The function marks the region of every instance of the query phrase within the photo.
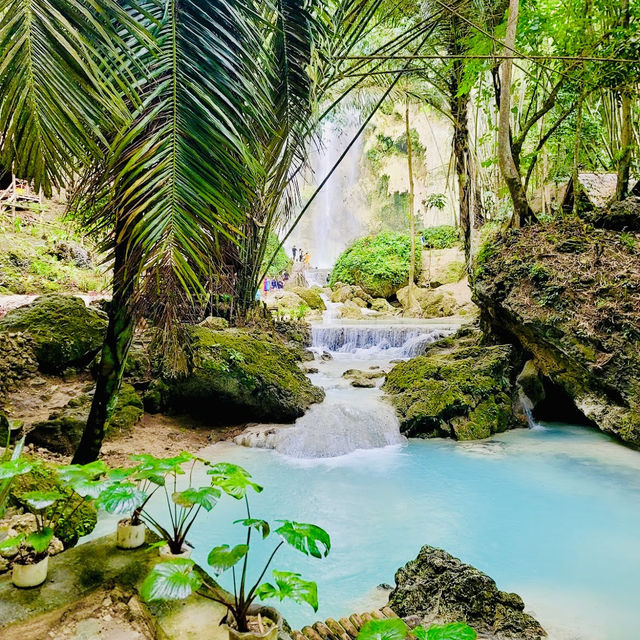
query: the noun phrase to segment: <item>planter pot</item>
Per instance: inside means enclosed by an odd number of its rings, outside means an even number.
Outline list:
[[[176,554],[172,553],[167,543],[165,543],[159,547],[158,551],[160,556],[164,558],[190,558],[193,549],[187,545],[183,545],[183,550],[180,554]]]
[[[256,618],[259,613],[264,620],[268,620],[272,623],[263,634],[257,631],[241,632],[234,628],[228,625],[224,625],[228,632],[229,640],[277,640],[278,634],[283,625],[283,619],[280,613],[275,609],[268,606],[252,605],[249,610],[249,615]]]
[[[40,585],[46,580],[48,571],[48,562],[49,558],[47,555],[44,559],[34,564],[27,564],[25,565],[14,563],[12,570],[12,582],[16,587],[25,588],[35,587]]]
[[[119,549],[133,549],[138,548],[145,543],[146,526],[142,523],[136,525],[132,525],[129,520],[123,520],[118,522],[116,536],[116,544]]]

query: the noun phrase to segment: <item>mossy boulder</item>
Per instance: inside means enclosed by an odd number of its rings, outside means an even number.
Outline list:
[[[39,447],[43,447],[51,451],[67,455],[73,454],[79,442],[88,418],[91,402],[91,396],[87,394],[82,394],[71,399],[63,408],[51,413],[48,419],[34,424],[28,429],[26,441]],[[141,419],[144,412],[142,399],[130,384],[123,384],[121,388],[114,408],[105,427],[106,437],[113,437],[129,430]]]
[[[340,282],[336,282],[331,293],[331,301],[334,303],[338,303],[353,302],[362,308],[367,307],[373,303],[373,298],[360,287],[360,286],[347,284]]]
[[[426,318],[437,317],[447,317],[455,314],[458,309],[458,305],[456,299],[450,292],[437,289],[413,287],[413,305],[409,295],[409,287],[407,286],[397,291],[397,297],[403,308],[406,314],[411,314]]]
[[[480,308],[483,324],[528,355],[543,381],[552,383],[554,389],[562,391],[564,400],[557,399],[556,417],[576,407],[587,421],[631,444],[640,447],[640,232],[620,232],[590,227],[579,219],[567,218],[550,224],[530,226],[488,239],[478,254],[472,283],[474,300]]]
[[[317,288],[307,288],[295,286],[288,289],[292,292],[298,295],[307,305],[310,309],[322,311],[326,309],[326,306]]]
[[[419,282],[421,286],[428,287],[438,287],[445,284],[449,284],[457,282],[464,278],[466,274],[464,252],[458,248],[450,248],[448,249],[436,249],[426,250],[422,252],[422,269]]]
[[[166,405],[171,408],[200,415],[215,422],[238,423],[248,420],[291,422],[302,415],[310,405],[323,399],[325,392],[311,384],[300,368],[301,357],[299,352],[265,331],[233,329],[214,331],[201,327],[190,327],[189,331],[190,339],[188,373],[180,377],[164,379]]]
[[[411,241],[408,235],[386,232],[377,235],[359,239],[344,251],[338,259],[332,271],[330,282],[332,289],[338,282],[359,286],[368,294],[373,297],[391,298],[397,290],[408,284],[411,252]],[[419,275],[421,264],[419,248],[415,250],[416,279]],[[421,242],[416,242],[418,248]]]
[[[400,416],[401,432],[410,437],[451,437],[458,440],[480,439],[519,426],[513,410],[516,399],[514,380],[515,350],[509,345],[481,345],[479,333],[469,336],[468,330],[462,330],[460,337],[447,339],[435,344],[423,355],[398,364],[388,374],[383,387]]]
[[[465,622],[479,632],[497,640],[542,640],[547,634],[536,619],[524,612],[524,602],[518,594],[500,591],[492,578],[475,568],[462,562],[442,549],[424,545],[416,558],[397,571],[395,577],[396,586],[390,594],[388,603],[391,609],[401,617],[416,616],[421,620],[431,620],[435,617],[444,623]]]
[[[81,536],[88,535],[94,528],[97,521],[97,513],[95,508],[90,502],[86,502],[60,483],[54,464],[38,461],[29,473],[14,478],[10,491],[10,502],[29,511],[28,505],[21,496],[31,491],[57,491],[65,497],[58,504],[58,508],[63,505],[62,515],[55,529],[55,535],[63,544],[65,548],[73,547]]]
[[[103,313],[87,307],[81,298],[57,294],[48,294],[35,299],[31,304],[11,310],[0,321],[0,332],[22,332],[32,340],[33,351],[41,372],[59,374],[67,368],[88,365],[102,346],[107,323]]]
[[[35,358],[33,342],[30,337],[23,333],[6,332],[0,332],[0,400],[20,381],[28,378],[34,375],[39,367]]]

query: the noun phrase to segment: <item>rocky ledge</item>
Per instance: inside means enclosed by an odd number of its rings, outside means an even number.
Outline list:
[[[480,439],[519,426],[524,426],[515,380],[518,369],[518,356],[510,344],[484,345],[482,333],[473,327],[465,327],[451,337],[438,341],[428,348],[426,354],[398,364],[390,371],[383,387],[399,415],[402,433],[410,437],[450,437],[460,440]]]
[[[556,420],[577,410],[592,424],[635,446],[640,446],[640,234],[637,230],[624,232],[592,227],[576,217],[549,224],[532,226],[491,238],[479,252],[473,285],[475,302],[480,306],[484,325],[496,336],[515,345],[531,361],[528,378],[537,374],[546,392],[536,397],[540,409],[544,407],[544,396]]]
[[[500,591],[492,579],[477,569],[462,562],[445,551],[429,546],[424,546],[416,558],[397,571],[395,578],[396,585],[389,597],[389,607],[401,617],[417,617],[420,623],[463,621],[468,624],[481,634],[487,634],[498,640],[540,640],[546,636],[546,632],[532,616],[524,612],[525,604],[517,594]]]

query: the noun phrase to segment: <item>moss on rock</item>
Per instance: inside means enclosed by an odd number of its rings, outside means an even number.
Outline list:
[[[10,499],[12,503],[29,511],[28,505],[21,496],[31,491],[57,491],[63,495],[64,499],[60,500],[58,505],[65,505],[55,530],[55,535],[63,544],[65,548],[74,546],[79,538],[90,533],[95,527],[97,520],[97,513],[95,508],[90,502],[86,502],[71,490],[61,484],[58,478],[55,465],[38,460],[30,472],[15,478],[12,483],[10,493]]]
[[[289,290],[298,295],[307,305],[310,309],[322,311],[326,309],[326,306],[318,291],[313,288],[308,288],[296,286],[289,288]]]
[[[536,225],[489,238],[478,254],[473,285],[474,300],[481,309],[482,319],[485,325],[512,342],[529,355],[540,376],[558,387],[587,419],[602,429],[636,446],[640,446],[640,255],[640,233],[619,232],[589,227],[580,220],[571,218],[544,225]],[[528,389],[527,395],[541,395],[537,384],[537,389]]]
[[[301,360],[299,351],[291,348],[267,332],[230,329],[223,331],[214,331],[201,327],[190,327],[189,332],[191,339],[188,373],[184,376],[164,380],[166,401],[170,407],[200,414],[213,421],[240,422],[247,420],[290,422],[301,416],[312,403],[321,401],[325,395],[322,390],[312,385],[298,365]]]
[[[513,359],[515,353],[510,345],[483,346],[479,344],[480,336],[479,332],[470,337],[465,329],[459,337],[435,344],[426,354],[396,365],[389,373],[383,387],[400,416],[401,430],[405,435],[412,437],[452,437],[459,440],[479,439],[518,426],[512,409],[515,396]]]
[[[34,353],[41,371],[49,373],[60,373],[70,366],[87,366],[101,347],[103,340],[107,322],[103,314],[86,306],[82,299],[71,296],[55,294],[48,294],[35,299],[31,304],[11,310],[0,321],[0,332],[23,332],[31,338]]]

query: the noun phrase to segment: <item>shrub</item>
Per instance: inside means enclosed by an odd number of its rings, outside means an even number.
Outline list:
[[[280,275],[284,270],[288,270],[291,268],[292,262],[285,252],[282,247],[280,247],[273,261],[266,272],[267,276],[272,277]],[[263,273],[267,265],[267,262],[271,257],[278,246],[280,242],[279,238],[274,232],[270,232],[265,253],[265,255],[261,270]]]
[[[377,235],[360,239],[344,251],[336,263],[331,275],[331,287],[338,282],[360,286],[365,292],[374,297],[382,297],[387,298],[395,294],[397,290],[407,285],[409,274],[410,240],[408,235],[384,232]],[[417,243],[416,252],[416,279],[419,274],[421,262],[419,256],[419,243]]]
[[[455,227],[448,225],[441,225],[423,229],[421,233],[424,243],[424,247],[430,249],[444,249],[453,247],[459,243],[460,239],[459,230]]]

